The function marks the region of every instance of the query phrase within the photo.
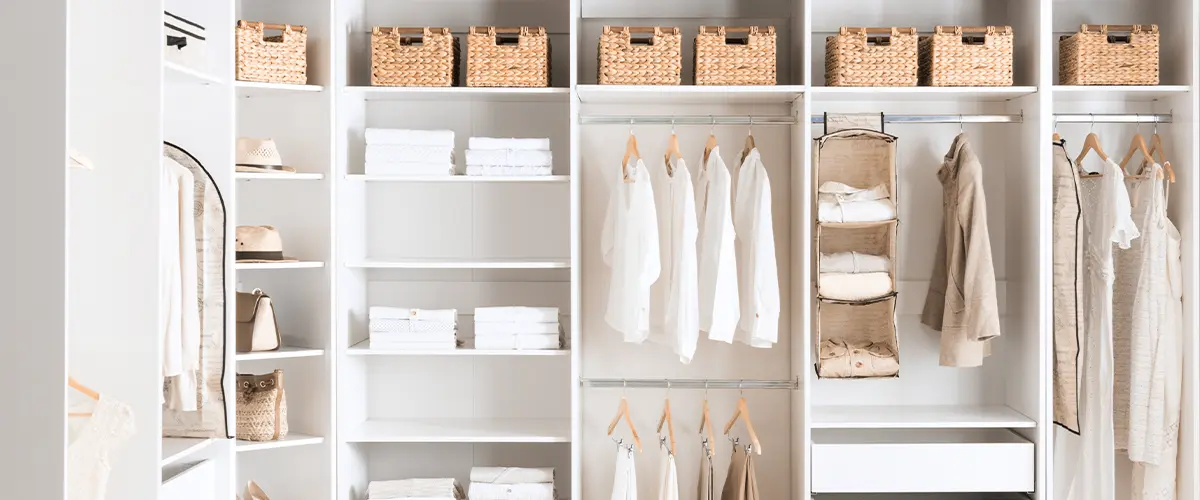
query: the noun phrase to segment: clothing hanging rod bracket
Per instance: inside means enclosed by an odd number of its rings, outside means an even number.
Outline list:
[[[729,389],[777,389],[798,390],[800,386],[799,377],[789,380],[722,379],[672,379],[668,378],[654,379],[588,378],[580,378],[581,386],[599,388],[668,389]]]
[[[720,125],[765,125],[795,125],[797,121],[794,116],[783,115],[630,115],[580,115],[579,124],[646,125],[703,125],[707,126]]]
[[[883,113],[883,122],[887,124],[952,124],[975,123],[1009,123],[1018,124],[1023,122],[1023,114],[1007,115],[983,114],[924,114],[920,115],[902,114],[889,114]],[[811,118],[813,124],[825,124],[825,114],[814,114]],[[853,115],[858,113],[849,113]]]
[[[1103,114],[1099,113],[1095,114],[1083,113],[1066,113],[1062,114],[1055,114],[1054,118],[1057,123],[1082,123],[1086,124],[1093,123],[1105,123],[1109,124],[1116,123],[1172,123],[1173,114],[1169,113],[1119,114]]]

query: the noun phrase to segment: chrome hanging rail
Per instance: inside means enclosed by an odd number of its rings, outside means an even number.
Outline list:
[[[948,123],[952,124],[967,123],[1022,123],[1023,115],[959,114],[929,114],[925,115],[893,114],[882,113],[873,116],[882,116],[883,122],[887,124],[929,124]],[[817,124],[825,123],[825,115],[812,115],[812,123]],[[871,113],[849,113],[850,116],[863,117],[871,116]]]
[[[642,125],[750,125],[754,126],[765,125],[793,125],[797,123],[795,117],[787,115],[768,115],[764,116],[754,115],[581,115],[578,121],[582,124]]]
[[[1160,114],[1153,113],[1137,114],[1110,114],[1068,113],[1066,114],[1054,114],[1054,121],[1059,123],[1172,123],[1172,113]]]
[[[790,380],[718,379],[645,379],[591,378],[580,378],[580,385],[597,388],[617,388],[708,389],[776,389],[799,390],[799,378]]]

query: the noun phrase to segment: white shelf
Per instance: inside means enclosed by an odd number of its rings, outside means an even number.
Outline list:
[[[255,82],[235,81],[234,84],[240,96],[259,96],[282,92],[303,92],[310,93],[323,91],[325,87],[318,85],[309,85]]]
[[[561,269],[570,267],[570,259],[408,259],[391,261],[369,260],[347,262],[346,267],[352,268],[375,269]]]
[[[325,438],[318,436],[313,436],[289,432],[289,434],[283,438],[273,441],[257,441],[237,440],[235,448],[238,453],[254,451],[294,447],[318,444],[323,442]]]
[[[325,266],[325,262],[315,261],[301,261],[297,262],[261,263],[235,263],[235,269],[240,270],[273,270],[296,269],[302,269],[321,268]]]
[[[239,180],[260,180],[283,181],[316,180],[320,180],[324,178],[324,174],[318,173],[261,173],[237,172],[234,177]]]
[[[1000,102],[1007,101],[1036,93],[1038,87],[1030,86],[990,87],[827,87],[820,86],[809,88],[815,99],[830,101],[856,101],[879,102],[906,101],[937,101]]]
[[[271,360],[322,356],[325,351],[321,349],[287,346],[282,346],[280,349],[272,351],[266,351],[243,353],[236,354],[236,361]]]
[[[161,449],[162,455],[160,466],[165,467],[178,462],[196,453],[212,444],[216,440],[209,438],[169,438],[165,437],[161,439]]]
[[[1121,102],[1138,101],[1154,101],[1174,96],[1187,94],[1190,89],[1185,85],[1129,86],[1080,86],[1054,85],[1053,94],[1056,100],[1067,101],[1117,101]]]
[[[371,349],[368,341],[363,341],[347,349],[347,355],[356,356],[419,356],[423,357],[444,356],[532,356],[536,357],[557,356],[570,356],[570,349],[543,350],[481,350],[466,346],[451,350],[434,350],[424,349],[420,350],[398,349]]]
[[[579,85],[577,91],[580,102],[593,104],[702,104],[717,103],[740,104],[783,104],[790,103],[802,97],[806,87],[801,85],[757,86],[706,86],[684,85],[677,86],[655,85]]]
[[[571,177],[567,175],[532,176],[470,176],[464,175],[442,176],[412,176],[365,174],[347,174],[347,179],[352,181],[373,182],[435,183],[568,183]]]
[[[877,429],[898,428],[921,429],[983,428],[1031,428],[1037,426],[1034,420],[1006,406],[905,406],[901,405],[825,406],[812,406],[812,429]]]
[[[164,76],[164,81],[171,84],[187,84],[210,85],[217,85],[221,84],[221,80],[214,76],[170,61],[163,61]]]
[[[449,87],[389,87],[351,86],[344,89],[347,94],[358,96],[367,100],[396,100],[429,101],[461,100],[468,101],[544,101],[565,100],[570,94],[570,89],[563,87],[517,88]]]
[[[346,434],[345,441],[353,443],[391,442],[398,443],[564,443],[570,441],[570,419],[454,418],[429,418],[425,419],[369,420],[351,427]]]

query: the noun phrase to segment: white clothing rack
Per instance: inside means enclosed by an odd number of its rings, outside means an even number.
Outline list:
[[[627,379],[605,378],[580,378],[580,385],[597,388],[632,388],[693,389],[780,389],[799,390],[799,379],[785,380],[758,380],[746,379],[742,380],[728,379]]]

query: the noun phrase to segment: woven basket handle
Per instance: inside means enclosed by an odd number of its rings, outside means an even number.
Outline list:
[[[606,33],[616,33],[624,36],[626,45],[629,46],[635,45],[633,35],[636,34],[651,34],[651,38],[638,40],[645,43],[637,43],[636,45],[655,45],[658,38],[669,30],[671,34],[677,35],[680,30],[676,27],[672,27],[666,28],[657,26],[651,27],[641,27],[623,26],[619,27],[609,26],[604,27]]]
[[[841,27],[839,31],[841,35],[855,34],[862,35],[867,35],[872,34],[896,36],[901,34],[912,35],[916,34],[916,28],[905,28],[889,27],[877,28],[855,27]]]
[[[1132,34],[1139,34],[1144,32],[1153,33],[1158,33],[1158,25],[1101,25],[1081,24],[1080,33],[1098,32],[1106,34],[1111,31],[1122,32],[1128,32]]]

